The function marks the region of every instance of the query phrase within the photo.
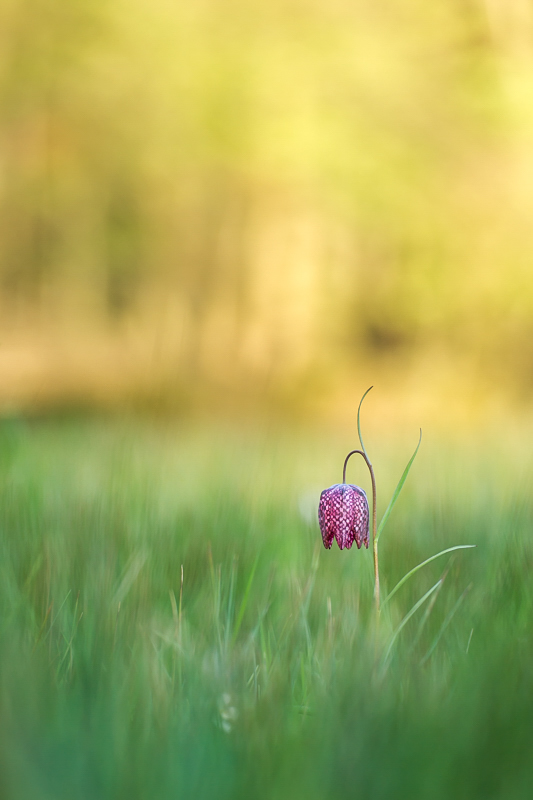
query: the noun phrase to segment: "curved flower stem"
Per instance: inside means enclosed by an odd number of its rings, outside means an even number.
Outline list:
[[[352,450],[346,457],[343,469],[343,483],[346,483],[346,469],[349,458],[354,454],[361,454],[366,463],[370,473],[372,484],[373,503],[372,516],[372,536],[375,586],[374,591],[374,596],[377,614],[380,615],[380,587],[379,576],[378,553],[378,542],[376,532],[377,526],[376,513],[376,485],[374,473],[372,465],[365,452],[361,450]]]

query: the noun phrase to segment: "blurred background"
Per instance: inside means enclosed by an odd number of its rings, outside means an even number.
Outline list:
[[[485,420],[510,409],[528,413],[533,393],[533,5],[527,0],[274,0],[259,4],[246,0],[89,0],[4,0],[0,9],[0,401],[4,413],[58,409],[146,409],[157,413],[257,409],[350,417],[364,388],[377,382],[382,405],[412,411],[420,421]]]
[[[1,0],[0,5],[0,798],[43,800],[240,800],[355,800],[531,800],[533,731],[533,452],[533,0]],[[424,428],[423,444],[379,546],[384,613],[374,624],[372,551],[323,549],[316,512],[321,490],[340,478],[345,453],[357,445],[356,404],[372,383],[362,414],[364,440],[376,467],[380,519]],[[347,477],[371,492],[363,461],[352,460]],[[412,577],[387,603],[386,596],[408,572]]]

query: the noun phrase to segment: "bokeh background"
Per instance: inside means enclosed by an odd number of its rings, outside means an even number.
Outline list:
[[[533,389],[533,5],[527,0],[272,0],[266,4],[242,0],[74,0],[3,0],[0,11],[0,403],[5,412],[71,407],[168,411],[274,408],[353,416],[354,403],[369,383],[378,383],[382,397],[425,418],[480,420],[510,409],[528,411]]]
[[[9,800],[468,800],[530,800],[533,795],[533,496],[533,0],[0,0],[0,797]],[[423,428],[422,446],[380,541],[381,617],[374,615],[372,550],[324,550],[316,517],[320,491],[340,479],[345,452],[357,446],[357,402],[375,384],[361,411],[364,441],[376,470],[380,520]],[[353,459],[347,477],[371,492],[364,464]]]

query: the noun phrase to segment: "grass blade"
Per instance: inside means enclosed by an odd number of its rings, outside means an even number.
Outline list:
[[[232,639],[233,643],[236,641],[247,605],[259,557],[257,556],[254,562],[244,593],[234,627]]]
[[[396,585],[383,601],[382,606],[384,606],[409,578],[413,575],[420,569],[427,564],[445,554],[451,552],[461,549],[468,549],[475,548],[477,545],[458,545],[441,551],[422,562],[409,571]]]
[[[388,507],[387,508],[378,528],[376,536],[376,540],[378,540],[392,510],[396,502],[406,480],[414,460],[418,452],[421,443],[422,435],[422,431],[420,428],[420,435],[418,444],[410,460],[407,465],[397,486]]]
[[[50,624],[50,626],[45,637],[43,638],[46,640],[55,623],[58,618],[60,613],[68,599],[71,593],[71,590],[69,590],[58,611],[57,611]],[[48,617],[48,612],[47,615]]]
[[[472,587],[470,583],[458,599],[444,621],[430,648],[420,663],[421,666],[428,660],[436,648],[443,634],[465,597]]]
[[[413,640],[410,650],[410,654],[413,653],[421,637],[424,628],[432,612],[445,581],[449,572],[455,556],[452,554],[441,576],[441,586],[436,591],[429,602],[419,626],[417,633]]]
[[[124,571],[123,576],[114,596],[112,603],[113,607],[123,603],[127,595],[138,577],[148,558],[148,553],[142,549],[131,557]]]
[[[230,632],[232,627],[232,622],[234,614],[235,604],[235,600],[234,596],[235,592],[235,587],[237,568],[237,560],[234,555],[232,562],[229,593],[226,612],[225,633],[225,648],[227,653],[231,638]]]
[[[393,634],[383,661],[383,666],[386,663],[396,639],[403,628],[409,620],[420,607],[442,583],[442,578],[437,583],[423,595],[405,616]]]
[[[373,387],[374,386],[370,386],[363,395],[359,404],[357,415],[357,424],[359,439],[363,452],[367,455],[365,447],[362,438],[360,422],[360,412],[363,401],[366,396]]]

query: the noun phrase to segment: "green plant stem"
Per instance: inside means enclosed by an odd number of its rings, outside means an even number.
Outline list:
[[[366,463],[370,473],[372,485],[372,540],[373,552],[374,574],[374,596],[376,608],[376,612],[379,618],[380,612],[380,588],[379,573],[378,550],[378,542],[376,533],[377,529],[376,490],[376,484],[375,477],[372,465],[365,452],[361,450],[352,450],[346,457],[343,469],[343,483],[346,483],[346,469],[349,458],[354,454],[361,454]]]
[[[361,406],[366,396],[374,386],[370,386],[363,395],[360,401],[358,408],[357,417],[357,421],[358,433],[361,447],[366,457],[366,449],[363,442],[361,430],[360,419]]]

